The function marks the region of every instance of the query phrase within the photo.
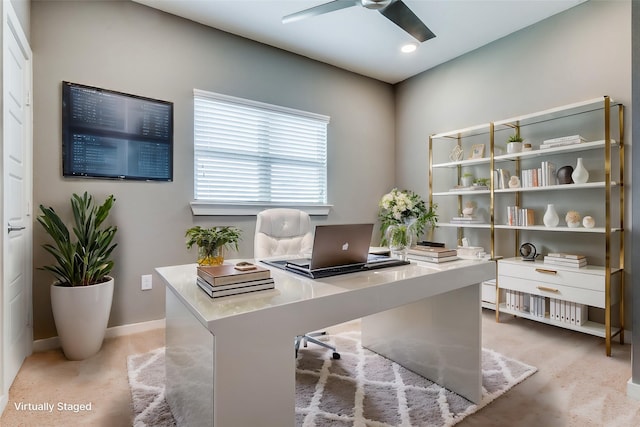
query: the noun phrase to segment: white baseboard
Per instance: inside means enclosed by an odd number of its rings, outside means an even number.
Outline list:
[[[627,383],[627,396],[631,398],[636,400],[640,400],[640,384],[634,383],[632,382],[632,378],[630,378]]]
[[[165,328],[165,319],[161,319],[150,321],[112,327],[107,329],[105,336],[105,338],[110,338],[132,334],[161,328]],[[49,338],[37,340],[33,341],[33,352],[40,352],[60,348],[59,338],[57,336]]]

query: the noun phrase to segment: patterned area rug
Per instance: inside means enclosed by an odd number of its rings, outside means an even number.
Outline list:
[[[327,337],[336,345],[342,357],[338,360],[331,359],[331,352],[311,344],[299,352],[296,373],[296,426],[315,427],[369,426],[374,427],[451,426],[483,407],[535,372],[536,368],[506,357],[492,350],[482,349],[483,395],[481,403],[477,405],[454,393],[360,346],[360,331],[351,331]],[[128,372],[132,395],[135,427],[154,427],[175,426],[174,421],[164,396],[164,347],[148,353],[128,357]]]

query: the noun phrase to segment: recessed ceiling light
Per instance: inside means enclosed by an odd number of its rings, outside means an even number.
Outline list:
[[[411,43],[404,45],[401,47],[401,51],[404,53],[409,53],[413,52],[417,49],[417,45],[414,43]]]

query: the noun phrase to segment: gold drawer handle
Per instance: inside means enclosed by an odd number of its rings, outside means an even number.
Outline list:
[[[535,271],[541,273],[545,274],[549,274],[553,275],[557,274],[557,271],[553,270],[538,268],[536,268]]]
[[[541,286],[537,286],[537,289],[541,291],[551,292],[553,293],[557,293],[560,291],[557,289]]]

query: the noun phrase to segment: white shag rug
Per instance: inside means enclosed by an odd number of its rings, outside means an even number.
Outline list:
[[[482,360],[483,394],[481,404],[475,404],[379,355],[360,347],[360,331],[350,331],[326,337],[335,344],[342,357],[338,360],[331,359],[331,351],[310,344],[299,352],[296,369],[296,426],[313,427],[369,426],[373,427],[452,426],[497,398],[514,386],[536,372],[536,368],[509,358],[489,349],[482,349]],[[164,396],[164,347],[146,353],[128,357],[128,373],[132,396],[135,427],[162,427],[176,425]]]

